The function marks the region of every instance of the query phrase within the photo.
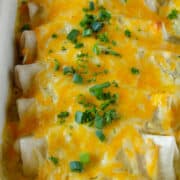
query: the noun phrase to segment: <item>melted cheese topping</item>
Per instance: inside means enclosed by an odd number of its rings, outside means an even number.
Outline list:
[[[31,23],[31,28],[35,31],[37,39],[37,56],[34,61],[44,65],[45,69],[37,74],[33,80],[31,87],[26,94],[17,96],[27,98],[34,98],[36,102],[28,110],[20,121],[12,121],[10,116],[7,122],[6,131],[12,142],[21,137],[32,134],[36,137],[46,137],[48,141],[48,156],[57,158],[59,163],[55,165],[48,157],[40,167],[36,179],[40,180],[51,179],[88,180],[95,179],[99,180],[110,179],[116,180],[123,179],[141,179],[145,178],[156,179],[158,175],[158,161],[159,147],[150,140],[144,141],[141,131],[159,134],[172,135],[176,134],[178,139],[180,139],[178,128],[179,115],[180,109],[178,98],[180,71],[177,67],[180,66],[180,49],[179,45],[164,41],[162,37],[162,22],[171,28],[172,21],[166,18],[172,8],[180,9],[179,0],[174,0],[168,5],[164,5],[160,10],[159,14],[151,11],[145,4],[143,0],[110,0],[112,1],[104,0],[94,1],[95,9],[86,13],[97,15],[99,11],[98,6],[103,6],[111,15],[110,21],[105,23],[104,27],[94,35],[88,37],[78,36],[78,41],[85,45],[81,48],[75,48],[73,43],[66,38],[72,29],[77,29],[82,33],[83,29],[79,24],[85,15],[83,8],[88,8],[89,0],[31,0],[42,8]],[[91,127],[86,124],[79,124],[75,122],[75,115],[78,110],[83,112],[88,108],[78,103],[78,95],[83,95],[89,103],[95,104],[98,108],[103,101],[99,100],[89,92],[89,87],[106,82],[111,82],[111,86],[103,90],[118,95],[117,101],[106,109],[114,109],[119,117],[103,128],[103,132],[106,138],[102,143],[95,134],[97,129],[93,126]],[[17,179],[27,179],[19,173],[18,155],[10,144],[7,148],[8,169],[13,175]],[[79,157],[82,152],[87,152],[90,157],[90,162],[84,166],[83,172],[79,173],[72,172],[69,166],[70,161],[79,161]],[[72,75],[63,75],[63,68],[67,66],[71,66],[83,77],[83,84],[75,84],[72,79]],[[18,28],[29,19],[25,15],[27,11],[26,3],[20,3],[19,8]],[[109,47],[115,52],[121,54],[121,56],[103,53],[97,54],[92,51],[95,44],[106,48]],[[102,42],[97,38],[97,34],[101,34],[106,32],[108,37],[108,42]],[[65,111],[69,112],[69,116],[60,123],[62,119],[58,119],[57,114]],[[173,106],[169,105],[174,100],[178,101]],[[128,29],[131,35],[126,35]],[[117,82],[117,88],[112,82]],[[58,63],[59,68],[54,70]],[[140,163],[138,159],[144,159]],[[86,53],[85,57],[81,56]],[[54,38],[51,36],[55,34]]]

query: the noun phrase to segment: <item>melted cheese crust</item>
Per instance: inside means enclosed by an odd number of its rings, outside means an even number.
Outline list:
[[[17,97],[30,98],[35,98],[36,104],[26,112],[21,121],[11,120],[13,116],[9,116],[7,122],[5,139],[9,138],[8,142],[11,142],[6,148],[8,169],[14,176],[9,175],[10,179],[17,176],[17,179],[28,179],[20,173],[18,160],[18,155],[13,148],[13,142],[17,139],[24,136],[32,134],[36,137],[46,137],[48,141],[48,157],[52,156],[59,159],[59,163],[55,165],[47,158],[43,164],[39,169],[37,177],[34,179],[40,180],[51,179],[72,180],[111,179],[115,180],[124,179],[141,179],[145,178],[156,179],[158,172],[158,159],[159,147],[151,141],[145,141],[142,136],[142,132],[147,132],[166,135],[175,135],[178,142],[180,138],[179,124],[180,120],[180,101],[178,101],[178,94],[180,84],[176,82],[180,76],[177,72],[178,64],[180,69],[180,45],[164,41],[162,37],[162,23],[165,23],[170,29],[172,21],[166,18],[171,9],[175,8],[180,11],[180,4],[179,0],[174,0],[168,5],[164,5],[158,14],[148,9],[143,0],[120,0],[104,0],[94,1],[96,9],[87,13],[98,14],[98,2],[111,13],[111,19],[109,23],[108,22],[98,34],[107,33],[109,41],[108,43],[101,42],[94,36],[86,37],[78,36],[78,41],[85,45],[81,48],[74,48],[74,44],[67,40],[67,34],[73,29],[77,29],[82,33],[82,29],[79,24],[86,13],[81,9],[88,7],[89,0],[32,0],[31,2],[37,3],[42,7],[41,18],[36,17],[30,27],[35,31],[37,39],[37,58],[32,62],[37,62],[43,64],[46,68],[37,74],[33,80],[31,87],[25,94],[20,93],[11,97],[12,105]],[[102,102],[89,93],[89,88],[95,85],[113,81],[118,83],[118,88],[112,85],[107,89],[111,94],[116,93],[119,98],[115,104],[110,105],[111,109],[115,109],[119,118],[103,128],[103,132],[107,139],[103,143],[98,139],[95,133],[96,129],[85,124],[77,124],[75,121],[75,113],[78,111],[83,111],[87,108],[78,103],[77,98],[81,93],[91,103],[99,106]],[[79,160],[79,154],[83,152],[88,152],[90,156],[90,162],[84,166],[83,173],[75,173],[70,171],[69,162]],[[83,84],[77,84],[72,81],[72,75],[63,75],[63,68],[67,66],[73,66],[76,70],[83,78]],[[115,51],[122,55],[116,56],[109,54],[100,54],[98,55],[93,52],[93,46],[97,43],[107,47],[109,46]],[[26,12],[26,3],[20,3],[19,7],[18,28],[27,21]],[[137,155],[146,157],[146,162],[144,166],[146,177],[138,171],[138,165],[131,162],[136,162]],[[158,107],[161,111],[160,118],[160,124],[156,125],[156,130],[152,131],[153,127],[153,121]],[[62,111],[68,111],[69,114],[64,123],[59,123],[57,116]],[[78,58],[78,55],[85,53],[89,56],[82,58]],[[171,108],[167,107],[170,101],[176,101]],[[128,38],[125,34],[126,29],[132,33]],[[139,73],[132,74],[132,68],[138,69]],[[122,150],[126,159],[125,161],[119,154]],[[59,69],[55,70],[56,63],[59,63]],[[15,110],[9,114],[15,116]],[[17,39],[19,39],[19,32],[17,32]],[[54,33],[57,37],[51,38]]]

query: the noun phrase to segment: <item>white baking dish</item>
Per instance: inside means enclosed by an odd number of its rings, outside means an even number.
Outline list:
[[[14,30],[16,14],[16,10],[17,4],[16,0],[0,0],[0,145],[2,142],[2,134],[6,118],[6,110],[9,91],[10,85],[10,73],[12,70],[14,59]],[[3,179],[1,171],[1,166],[0,169],[0,179]]]
[[[0,92],[0,143],[2,143],[2,131],[4,126],[6,111],[6,106],[7,104],[10,81],[10,73],[12,69],[14,60],[14,28],[16,13],[16,4],[17,4],[15,0],[0,0],[0,87],[1,85]]]
[[[0,86],[1,84],[0,91],[0,145],[2,142],[2,138],[3,128],[5,123],[7,110],[8,97],[10,88],[11,76],[10,76],[13,69],[15,56],[14,35],[14,31],[16,15],[17,4],[17,0],[0,0]],[[163,138],[165,137],[160,137],[158,142],[156,143],[163,146],[165,145],[163,144],[161,142],[165,142]],[[171,137],[170,136],[167,140],[166,146],[172,145],[170,140],[175,140]],[[0,160],[0,179],[4,180],[2,173],[1,166],[1,162]],[[161,161],[163,161],[163,164],[165,164],[166,158],[162,158]],[[148,136],[153,139],[154,137],[152,136]],[[174,173],[173,176],[170,175],[169,177],[174,177]],[[170,178],[170,179],[174,179],[175,178]],[[165,168],[162,170],[166,170]],[[1,148],[0,151],[1,152]]]

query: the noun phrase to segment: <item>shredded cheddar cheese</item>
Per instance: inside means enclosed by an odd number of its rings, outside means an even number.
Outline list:
[[[25,64],[38,63],[41,68],[23,71],[24,75],[19,74],[19,81],[28,74],[30,85],[24,86],[26,90],[14,88],[11,96],[10,110],[5,129],[5,166],[7,170],[9,179],[24,180],[30,178],[41,180],[118,180],[150,179],[155,180],[162,176],[160,155],[162,147],[150,138],[146,139],[142,134],[152,134],[156,136],[175,136],[177,143],[180,143],[179,119],[180,103],[179,97],[180,85],[180,56],[179,35],[180,5],[178,0],[172,0],[159,6],[157,12],[152,11],[144,0],[33,0],[29,1],[19,1],[16,32],[17,41],[20,42],[20,37],[23,31],[35,31],[37,47],[32,60],[26,59]],[[39,163],[35,173],[35,168],[24,175],[23,171],[27,172],[23,164],[27,162],[23,159],[21,141],[19,151],[14,148],[14,144],[19,138],[31,136],[36,139],[45,138],[47,142],[46,155],[40,155],[45,149],[36,150],[36,159]],[[15,101],[24,98],[27,104],[17,104],[17,110],[13,110]],[[162,30],[163,24],[169,34],[167,41],[163,38]],[[21,55],[25,56],[29,50],[29,46],[24,45]],[[174,178],[178,173],[174,169],[175,175],[170,176]],[[35,148],[41,148],[40,142]],[[18,90],[18,95],[13,93]],[[34,156],[35,151],[30,154]]]

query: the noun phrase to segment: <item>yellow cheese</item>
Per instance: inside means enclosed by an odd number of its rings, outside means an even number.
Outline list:
[[[167,98],[172,95],[175,99],[176,94],[180,89],[175,80],[180,74],[176,74],[176,69],[179,58],[180,49],[179,45],[163,41],[162,35],[162,23],[168,24],[170,20],[161,14],[168,11],[169,6],[165,5],[158,14],[149,10],[143,0],[110,0],[112,1],[100,0],[94,1],[96,10],[87,12],[90,14],[98,14],[98,4],[103,5],[111,15],[111,21],[105,24],[102,30],[95,34],[107,33],[109,42],[105,43],[100,42],[95,35],[88,37],[78,36],[78,41],[85,45],[81,48],[75,48],[73,43],[67,40],[67,34],[73,29],[78,29],[82,34],[82,29],[80,23],[86,13],[82,9],[88,7],[89,0],[30,0],[39,5],[41,9],[35,20],[31,25],[36,34],[37,40],[37,56],[34,62],[42,63],[47,67],[37,74],[33,80],[31,88],[26,96],[29,98],[35,98],[37,102],[35,110],[30,111],[23,117],[23,121],[17,123],[13,123],[8,119],[6,127],[6,137],[9,133],[13,142],[20,137],[27,135],[32,134],[36,137],[47,137],[48,141],[48,155],[59,158],[59,163],[55,166],[48,158],[45,162],[39,169],[37,177],[34,179],[41,180],[49,179],[58,180],[86,180],[91,179],[104,180],[104,178],[116,180],[141,179],[145,178],[157,179],[158,175],[158,159],[159,153],[158,146],[152,142],[143,140],[141,131],[147,122],[151,122],[157,107],[163,108],[163,115],[161,131],[168,135],[173,135],[172,126],[176,127],[179,109],[175,106],[167,105]],[[77,98],[80,94],[84,95],[89,102],[99,106],[102,102],[89,93],[89,88],[95,85],[109,82],[117,81],[118,87],[111,86],[106,90],[111,92],[111,94],[116,93],[119,97],[116,103],[111,105],[111,109],[115,109],[119,117],[109,125],[105,126],[103,130],[107,141],[101,142],[95,134],[96,128],[85,125],[75,123],[75,113],[87,109],[78,103]],[[86,164],[82,173],[72,173],[69,166],[70,161],[78,161],[80,153],[87,152],[90,154],[90,163]],[[16,167],[18,155],[11,149],[13,143],[7,147],[7,160],[13,164],[8,166],[9,171],[16,174],[19,180],[25,179],[20,172],[18,174]],[[83,76],[83,84],[78,84],[72,82],[72,75],[63,75],[63,68],[66,66],[72,66]],[[93,52],[93,48],[96,43],[100,44],[104,47],[110,47],[122,56],[116,56],[109,54],[103,54],[98,55]],[[68,111],[70,115],[66,118],[64,123],[59,123],[57,116],[59,112]],[[144,168],[145,173],[139,168],[137,156],[147,158]],[[118,159],[117,156],[122,150],[127,160]],[[26,12],[20,10],[27,3],[19,4],[19,16]],[[19,18],[17,29],[21,27],[25,22]],[[179,9],[180,5],[178,0],[174,0],[174,6]],[[78,58],[81,53],[88,54],[88,57]],[[55,71],[55,63],[59,63],[59,69]],[[125,33],[128,29],[131,33],[129,37]],[[176,132],[178,140],[180,134]],[[51,36],[55,34],[55,39]]]

